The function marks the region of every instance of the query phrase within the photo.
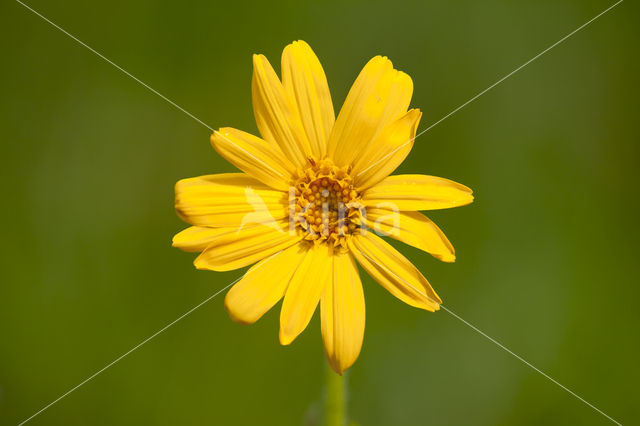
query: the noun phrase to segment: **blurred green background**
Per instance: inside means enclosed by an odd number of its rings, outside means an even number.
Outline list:
[[[432,174],[457,180],[475,189],[476,202],[468,207],[431,213],[455,245],[459,261],[447,265],[405,245],[402,250],[432,282],[446,306],[623,424],[638,422],[640,264],[638,260],[639,88],[637,5],[628,0],[421,137],[399,172]],[[193,255],[170,248],[171,236],[185,227],[173,211],[173,184],[180,178],[235,170],[210,148],[207,129],[13,1],[3,2],[2,130],[2,229],[0,305],[0,424],[17,424],[239,276],[240,272],[197,272],[192,265]],[[337,111],[364,62],[376,54],[384,54],[415,80],[413,106],[423,109],[422,130],[610,5],[610,1],[350,1],[346,2],[60,1],[30,0],[28,4],[214,128],[228,125],[255,133],[250,94],[251,53],[265,53],[279,70],[281,48],[296,38],[309,41],[325,67]],[[251,327],[237,325],[227,318],[220,295],[31,421],[35,425],[290,425],[311,424],[322,406],[324,360],[317,313],[307,331],[290,347],[280,347],[277,338],[279,308]],[[350,416],[361,425],[606,425],[605,418],[444,311],[433,314],[406,307],[366,277],[367,324],[363,352],[350,373]]]

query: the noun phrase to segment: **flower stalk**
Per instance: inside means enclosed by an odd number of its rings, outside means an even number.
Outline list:
[[[346,393],[346,381],[345,374],[341,375],[334,372],[327,362],[325,370],[326,386],[327,391],[325,403],[325,426],[345,426],[346,411],[345,407]]]

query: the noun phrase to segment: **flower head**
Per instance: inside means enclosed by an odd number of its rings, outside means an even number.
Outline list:
[[[423,250],[448,263],[455,260],[453,247],[438,227],[418,211],[455,207],[473,202],[471,189],[447,179],[424,175],[390,175],[411,151],[421,114],[418,109],[408,109],[413,89],[409,75],[395,69],[386,57],[376,56],[367,63],[354,83],[336,119],[325,74],[315,54],[305,42],[298,41],[286,46],[282,56],[282,78],[278,77],[264,55],[255,55],[252,88],[254,114],[262,138],[231,128],[221,128],[210,137],[215,150],[243,172],[202,176],[179,181],[176,185],[176,210],[181,218],[192,226],[175,235],[173,245],[187,251],[201,252],[194,263],[198,269],[225,271],[253,265],[226,295],[225,306],[233,321],[248,324],[255,322],[282,298],[279,341],[287,346],[304,330],[320,302],[321,326],[326,355],[334,371],[341,373],[351,366],[359,355],[364,334],[365,304],[357,263],[394,296],[412,306],[431,311],[439,310],[441,300],[421,273],[398,251],[372,231],[386,235]]]

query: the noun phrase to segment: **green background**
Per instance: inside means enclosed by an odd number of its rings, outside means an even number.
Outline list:
[[[477,202],[467,207],[430,213],[456,246],[457,263],[444,264],[408,246],[400,248],[424,272],[449,308],[623,424],[632,424],[640,418],[638,395],[640,341],[638,231],[638,6],[628,0],[416,140],[412,154],[398,171],[446,176],[474,188]],[[185,227],[173,210],[173,184],[181,178],[235,170],[210,148],[208,130],[17,3],[9,1],[2,5],[2,91],[0,301],[0,424],[17,424],[242,274],[195,271],[191,262],[195,256],[170,247],[172,235]],[[330,1],[322,2],[100,1],[96,2],[31,0],[31,6],[211,126],[231,126],[255,133],[250,94],[251,53],[265,53],[278,70],[282,48],[294,39],[306,39],[323,62],[337,111],[364,62],[376,54],[386,55],[415,81],[412,105],[423,109],[422,130],[612,4],[608,1]],[[310,326],[290,348],[277,344],[278,307],[253,326],[239,326],[228,319],[220,295],[34,419],[33,425],[281,425],[312,424],[322,405],[324,361],[317,313]],[[606,425],[608,420],[443,310],[434,314],[405,306],[366,277],[367,322],[363,352],[350,373],[350,415],[360,425]]]

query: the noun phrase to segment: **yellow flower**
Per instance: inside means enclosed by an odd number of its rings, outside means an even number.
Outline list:
[[[414,85],[408,74],[395,70],[387,57],[376,56],[367,63],[354,83],[336,120],[326,78],[321,65],[311,48],[303,40],[287,45],[282,54],[282,76],[280,80],[264,55],[254,55],[252,89],[254,115],[262,138],[231,128],[222,128],[211,135],[211,143],[218,153],[244,172],[202,176],[179,181],[176,185],[176,210],[181,218],[192,225],[175,236],[172,244],[186,251],[202,252],[194,262],[198,269],[227,271],[254,264],[226,295],[225,306],[232,320],[245,324],[253,323],[283,298],[279,337],[281,344],[288,345],[305,329],[320,301],[321,327],[326,355],[333,369],[340,374],[352,365],[359,355],[364,334],[365,302],[356,262],[393,295],[412,306],[431,311],[439,310],[441,300],[421,273],[398,251],[374,233],[371,229],[423,250],[446,262],[455,261],[454,248],[438,227],[418,211],[455,207],[473,202],[471,189],[447,179],[423,175],[390,175],[410,152],[421,115],[418,109],[408,109]]]

